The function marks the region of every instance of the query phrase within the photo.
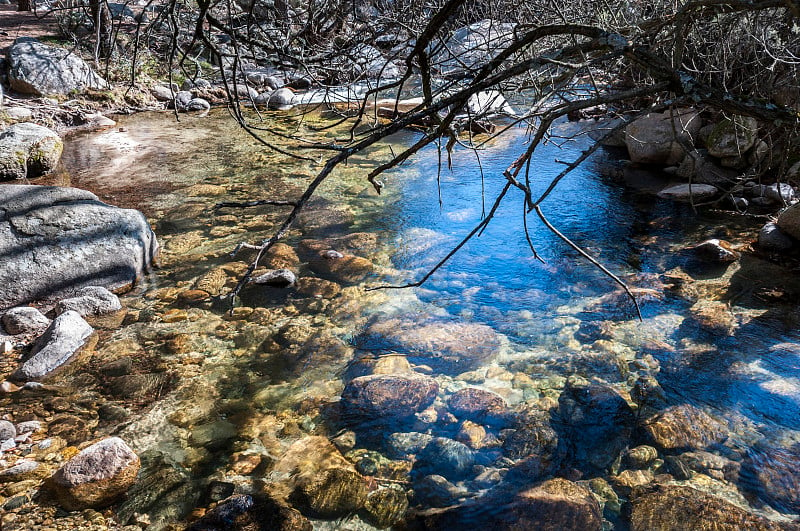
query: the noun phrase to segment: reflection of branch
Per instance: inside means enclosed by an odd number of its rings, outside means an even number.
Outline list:
[[[535,205],[534,209],[537,214],[546,227],[574,250],[622,287],[633,303],[639,320],[643,320],[641,312],[637,301],[635,297],[628,287],[623,281],[585,251],[579,246],[573,242],[554,227],[547,219],[544,215],[539,205]]]
[[[488,224],[494,216],[502,201],[511,186],[511,183],[506,183],[486,217],[481,220],[463,240],[458,244],[441,260],[433,267],[419,280],[415,282],[403,285],[384,285],[365,288],[367,291],[371,291],[381,289],[401,289],[421,286],[439,269],[444,265],[465,245],[477,234],[481,232]]]

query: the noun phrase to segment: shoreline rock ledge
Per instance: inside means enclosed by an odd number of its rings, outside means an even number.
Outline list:
[[[101,286],[117,292],[130,288],[149,270],[158,254],[158,242],[144,215],[139,211],[119,208],[103,203],[91,192],[73,188],[31,185],[0,184],[0,256],[4,265],[0,270],[0,311],[33,301],[50,300],[72,295],[80,288],[88,286]]]

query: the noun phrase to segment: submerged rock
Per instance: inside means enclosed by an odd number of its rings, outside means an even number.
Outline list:
[[[644,429],[656,446],[665,450],[686,449],[703,449],[715,443],[721,442],[727,438],[728,431],[726,426],[703,411],[689,404],[672,406],[646,419],[643,424]]]
[[[469,476],[475,463],[475,453],[463,443],[443,437],[437,437],[430,441],[418,454],[414,469],[417,472],[424,475],[437,474],[452,480],[460,480]]]
[[[135,482],[140,465],[139,458],[121,438],[113,437],[96,443],[86,448],[68,461],[52,476],[51,483],[61,505],[68,510],[103,507],[113,502]]]
[[[494,330],[487,325],[449,321],[419,321],[394,318],[373,322],[355,341],[360,348],[371,350],[390,350],[405,353],[412,363],[429,365],[435,370],[451,374],[469,371],[485,364],[497,354],[501,345],[500,338]]]
[[[359,421],[368,420],[378,423],[389,422],[406,419],[425,409],[434,401],[439,389],[437,382],[432,378],[418,374],[396,375],[368,375],[355,378],[348,383],[342,393],[342,407],[345,416]]]
[[[365,258],[353,255],[345,255],[332,250],[320,253],[320,257],[310,261],[309,266],[314,272],[338,282],[345,284],[356,284],[361,282],[371,275],[374,269],[374,265],[371,261]]]
[[[34,344],[31,357],[9,377],[14,380],[25,381],[42,379],[59,368],[77,353],[87,342],[94,330],[77,312],[67,311],[56,318],[38,340]]]
[[[558,418],[559,424],[558,430],[565,436],[563,440],[569,445],[574,460],[577,465],[600,470],[607,468],[612,464],[623,449],[628,446],[633,429],[634,419],[633,411],[624,399],[611,387],[597,384],[568,383],[559,398]]]
[[[139,211],[122,209],[102,203],[93,193],[72,188],[26,185],[3,185],[0,189],[0,254],[6,257],[0,272],[0,310],[36,300],[72,294],[77,289],[87,286],[102,286],[114,291],[128,288],[143,277],[157,255],[158,243],[146,219]]]
[[[49,46],[27,36],[16,40],[8,53],[9,68],[8,79],[11,88],[20,93],[39,95],[64,94],[89,88],[105,88],[108,84],[88,66],[77,54],[75,50]]]
[[[561,478],[555,478],[517,494],[512,501],[498,518],[498,525],[495,529],[507,530],[530,529],[545,531],[590,531],[602,529],[602,514],[599,503],[587,488]]]
[[[37,177],[48,173],[55,169],[60,159],[64,145],[58,134],[42,126],[31,123],[17,123],[0,132],[0,181]]]
[[[503,398],[495,393],[477,388],[465,388],[454,393],[448,400],[448,408],[457,418],[471,420],[480,423],[497,426],[504,425],[507,405]]]
[[[407,495],[402,489],[390,487],[371,492],[367,498],[364,507],[364,512],[367,520],[379,529],[384,529],[400,521],[403,517],[409,505]]]
[[[800,461],[800,444],[796,444],[789,448],[783,448],[764,443],[760,443],[749,450],[742,468],[742,482],[748,490],[755,493],[765,502],[781,512],[792,513],[800,513],[800,471],[797,466]]]
[[[348,468],[340,467],[334,467],[322,471],[308,481],[302,483],[298,488],[304,496],[309,508],[317,515],[327,518],[333,518],[347,515],[361,509],[364,505],[367,498],[367,486],[363,477],[357,472]]]
[[[755,531],[778,531],[785,528],[779,524],[753,514],[722,499],[688,487],[671,485],[658,487],[653,491],[637,497],[632,501],[631,531],[671,531],[679,529],[687,531],[702,531],[712,529],[722,531],[737,531],[745,529]]]

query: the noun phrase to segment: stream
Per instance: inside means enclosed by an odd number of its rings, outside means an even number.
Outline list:
[[[216,208],[218,202],[296,198],[321,165],[271,152],[250,139],[226,114],[214,113],[206,118],[149,113],[119,118],[116,129],[73,137],[65,145],[62,172],[47,182],[89,189],[110,204],[143,210],[162,244],[160,267],[122,301],[127,311],[122,325],[101,330],[99,344],[83,369],[60,377],[90,399],[90,433],[119,435],[142,457],[140,479],[113,513],[120,522],[141,522],[156,530],[195,519],[227,495],[265,493],[278,499],[303,468],[289,466],[286,455],[303,450],[312,461],[325,459],[328,439],[368,484],[370,493],[393,490],[398,514],[333,507],[310,509],[292,502],[316,529],[416,528],[454,528],[459,520],[481,522],[457,513],[479,505],[488,523],[528,517],[517,492],[559,476],[593,492],[605,529],[629,529],[646,509],[625,510],[638,490],[663,485],[687,487],[716,496],[752,517],[788,523],[800,509],[798,462],[800,458],[800,348],[797,331],[800,284],[795,271],[763,258],[748,247],[762,221],[711,211],[700,212],[627,185],[605,171],[620,153],[600,151],[567,177],[541,205],[550,222],[628,284],[640,304],[642,321],[624,291],[529,214],[529,237],[542,261],[533,256],[522,227],[523,197],[512,189],[484,232],[467,244],[420,288],[367,290],[363,288],[415,282],[442,259],[486,214],[505,183],[502,172],[526,146],[527,130],[517,127],[477,152],[455,147],[449,170],[434,146],[382,177],[386,187],[378,196],[366,180],[368,171],[417,139],[409,130],[350,159],[323,185],[288,236],[256,273],[287,267],[300,277],[295,288],[246,287],[232,313],[222,296],[234,286],[253,253],[229,254],[241,242],[256,243],[273,234],[287,207]],[[591,142],[577,124],[563,122],[538,155],[530,176],[538,192]],[[426,384],[426,397],[400,397],[415,408],[409,415],[390,408],[393,399],[379,396],[377,406],[358,384],[399,375]],[[692,247],[709,238],[725,239],[744,253],[734,264],[710,264],[694,255]],[[275,127],[308,135],[324,117],[275,114]],[[333,249],[345,257],[333,261],[319,255]],[[124,374],[108,365],[126,359]],[[430,511],[461,506],[436,517]]]

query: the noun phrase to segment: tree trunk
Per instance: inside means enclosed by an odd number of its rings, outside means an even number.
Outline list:
[[[110,54],[111,50],[112,24],[110,12],[107,4],[105,0],[90,0],[89,4],[95,29],[95,35],[97,40],[96,51],[97,58],[107,58]]]
[[[31,0],[18,0],[18,11],[31,11],[32,9],[32,5]]]

